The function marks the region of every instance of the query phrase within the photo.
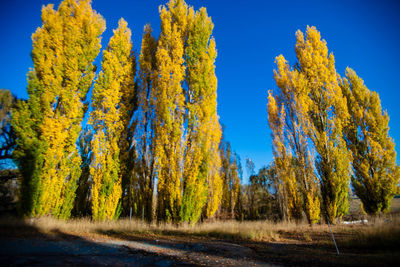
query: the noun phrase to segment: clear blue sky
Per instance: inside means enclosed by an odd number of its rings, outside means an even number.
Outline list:
[[[218,52],[216,67],[218,82],[218,111],[222,122],[226,127],[225,135],[243,160],[247,157],[253,158],[257,169],[272,161],[272,151],[266,111],[267,91],[276,87],[273,79],[274,59],[281,53],[293,64],[295,60],[294,48],[296,30],[305,31],[307,25],[316,26],[328,44],[328,48],[335,54],[337,71],[343,76],[346,67],[350,66],[363,78],[369,89],[379,92],[384,109],[387,109],[390,116],[390,135],[398,142],[397,151],[400,151],[400,8],[400,1],[300,1],[224,0],[187,0],[188,4],[197,8],[205,6],[215,25],[214,31]],[[0,88],[7,88],[19,97],[26,98],[26,73],[32,65],[30,54],[32,45],[30,37],[37,27],[41,26],[40,14],[42,4],[54,3],[57,7],[60,0],[1,0],[0,19]],[[152,24],[155,34],[158,35],[160,26],[158,14],[158,6],[167,2],[155,0],[123,0],[93,0],[93,8],[106,19],[107,30],[103,35],[103,47],[105,47],[120,17],[126,19],[132,31],[135,50],[139,52],[143,26],[148,22]],[[248,177],[245,172],[245,183]]]

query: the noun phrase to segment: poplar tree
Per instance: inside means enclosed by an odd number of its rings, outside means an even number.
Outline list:
[[[279,89],[274,95],[278,104],[285,112],[281,115],[286,114],[283,121],[284,127],[283,142],[287,145],[292,154],[292,164],[295,165],[295,181],[291,183],[298,188],[296,197],[301,201],[301,205],[295,205],[295,207],[303,209],[310,224],[318,222],[319,218],[320,205],[318,193],[319,193],[319,187],[313,169],[309,143],[305,127],[306,121],[302,99],[304,91],[299,90],[296,86],[299,74],[297,70],[291,70],[284,57],[281,55],[276,58],[277,70],[274,70],[274,78]],[[301,219],[302,210],[293,211],[297,218],[295,219]],[[288,195],[288,198],[292,198],[292,195]]]
[[[155,54],[157,47],[157,42],[152,35],[152,30],[150,25],[145,25],[144,30],[141,48],[141,52],[139,58],[139,75],[138,98],[138,108],[139,114],[137,120],[138,122],[136,134],[137,146],[137,165],[136,172],[137,176],[133,186],[135,192],[130,188],[129,195],[132,191],[132,202],[136,209],[136,215],[141,215],[144,209],[144,215],[147,221],[151,221],[153,214],[153,204],[155,180],[154,167],[154,151],[153,134],[155,129],[154,116],[154,106],[156,99],[152,99],[154,87],[154,75],[156,68]]]
[[[284,220],[289,219],[300,219],[301,217],[302,205],[300,192],[298,191],[297,184],[294,161],[290,149],[289,150],[285,138],[285,126],[286,112],[285,107],[277,102],[271,91],[270,90],[268,97],[268,118],[270,129],[272,130],[273,150],[275,166],[278,179],[282,181],[278,188],[279,192],[283,200],[281,203],[285,206],[282,206],[282,216]]]
[[[258,215],[258,211],[256,205],[256,186],[255,186],[258,176],[255,172],[255,167],[254,163],[250,158],[246,158],[246,169],[249,176],[249,179],[250,183],[248,187],[248,194],[249,212],[248,210],[249,219],[253,219],[251,220],[257,219]]]
[[[381,102],[378,93],[369,90],[362,79],[352,69],[346,68],[346,76],[341,84],[342,89],[347,99],[347,103],[350,116],[350,123],[345,129],[345,134],[348,147],[352,151],[353,167],[352,184],[356,194],[361,200],[365,211],[371,215],[378,215],[389,211],[392,199],[396,193],[396,188],[399,181],[400,172],[396,162],[396,158],[395,145],[393,140],[389,135],[389,117],[386,111],[382,111]]]
[[[179,214],[182,201],[182,186],[181,179],[182,175],[183,153],[183,134],[185,107],[185,97],[182,86],[185,77],[184,50],[187,29],[188,9],[187,5],[181,0],[171,0],[167,5],[160,7],[161,31],[155,56],[156,58],[155,90],[152,90],[154,105],[155,124],[153,141],[155,146],[154,157],[155,155],[155,169],[158,180],[157,189],[158,194],[157,209],[158,220],[179,221]]]
[[[209,123],[208,127],[209,131],[207,138],[208,150],[205,151],[207,165],[207,184],[208,192],[206,204],[205,209],[204,217],[208,218],[213,217],[219,208],[221,203],[222,197],[222,180],[220,176],[221,161],[218,148],[221,137],[221,127],[218,119],[218,115],[216,113],[209,119]],[[216,102],[215,107],[216,109]]]
[[[92,185],[92,180],[90,176],[90,167],[92,160],[91,141],[92,143],[93,133],[91,127],[86,126],[82,131],[78,139],[78,146],[82,161],[81,166],[81,174],[77,182],[77,186],[76,195],[73,212],[73,216],[86,217],[90,212],[90,189]]]
[[[197,222],[202,213],[206,217],[212,217],[219,207],[222,195],[222,181],[219,175],[220,161],[218,148],[221,136],[221,131],[216,106],[216,94],[217,82],[214,63],[216,56],[215,40],[211,37],[213,26],[211,19],[204,8],[196,12],[182,0],[171,0],[167,5],[160,8],[161,30],[155,54],[155,65],[151,93],[152,107],[154,115],[152,119],[153,131],[152,144],[154,164],[152,171],[157,180],[157,214],[159,220],[187,221],[193,223]]]
[[[241,188],[239,172],[238,160],[238,155],[232,152],[230,143],[222,139],[220,145],[220,154],[221,162],[220,175],[222,182],[222,189],[221,210],[222,214],[219,215],[225,217],[232,219],[236,217],[235,215],[241,216],[239,214],[235,214],[235,210],[237,210],[237,205],[243,204],[238,202],[238,200],[241,200]]]
[[[296,84],[297,89],[302,97],[300,101],[303,111],[306,115],[306,131],[314,146],[317,153],[315,165],[321,185],[321,191],[323,203],[323,210],[329,222],[334,223],[336,218],[341,217],[347,213],[349,208],[349,203],[348,199],[349,189],[350,156],[343,138],[343,131],[348,122],[349,116],[345,98],[339,85],[338,78],[335,67],[335,60],[332,53],[328,54],[328,48],[325,40],[321,40],[321,36],[315,27],[307,27],[306,38],[300,30],[296,32],[297,42],[295,48],[298,61],[297,67],[299,74]]]
[[[31,216],[53,215],[60,218],[69,218],[75,196],[76,184],[81,172],[81,159],[76,144],[81,128],[81,123],[87,107],[84,102],[95,75],[95,67],[93,63],[101,48],[100,37],[105,28],[105,23],[101,16],[91,9],[90,0],[64,0],[56,11],[51,4],[42,9],[42,25],[32,36],[33,43],[32,58],[35,67],[28,73],[28,89],[29,99],[26,103],[20,102],[14,113],[13,124],[18,139],[15,158],[23,177],[21,188],[21,210],[24,215]]]
[[[92,103],[93,110],[89,121],[93,128],[94,133],[91,145],[92,147],[93,159],[90,168],[90,173],[93,178],[93,184],[91,189],[92,215],[93,219],[98,220],[109,220],[119,215],[117,209],[122,192],[121,184],[120,159],[120,147],[122,134],[130,119],[125,117],[131,109],[131,105],[134,92],[134,84],[135,66],[132,51],[131,32],[125,20],[120,19],[118,27],[111,38],[107,48],[103,53],[102,70],[97,79],[93,90]]]
[[[219,201],[222,191],[219,174],[219,155],[218,147],[221,136],[221,132],[217,115],[217,105],[216,98],[217,80],[215,74],[215,68],[214,64],[216,56],[215,41],[211,36],[213,28],[213,24],[210,17],[209,18],[205,8],[202,8],[192,16],[192,11],[189,12],[188,36],[185,49],[186,75],[186,81],[188,86],[186,93],[187,127],[186,147],[184,157],[183,190],[183,195],[181,211],[181,220],[196,223],[200,217],[202,210],[208,199],[212,206],[209,207],[207,216],[212,216],[218,208]]]

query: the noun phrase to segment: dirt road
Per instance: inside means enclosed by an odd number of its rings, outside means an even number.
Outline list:
[[[70,265],[129,266],[158,266],[162,267],[175,266],[273,266],[265,262],[253,259],[253,251],[249,248],[236,244],[217,241],[209,242],[180,242],[170,241],[166,239],[160,240],[138,240],[134,241],[124,240],[102,239],[97,238],[95,239],[71,238],[63,240],[36,238],[29,238],[27,239],[17,238],[0,239],[0,261],[3,265],[27,265],[41,266]]]
[[[112,230],[82,233],[53,231],[44,233],[33,227],[26,225],[22,227],[12,227],[0,229],[0,266],[80,266],[84,265],[99,266],[158,266],[162,267],[173,266],[322,266],[398,266],[399,258],[398,248],[384,249],[374,248],[366,249],[347,247],[339,243],[341,255],[337,255],[334,246],[329,242],[307,242],[292,238],[285,238],[282,232],[280,242],[274,242],[242,240],[227,240],[174,233],[125,233]],[[317,240],[317,236],[313,236],[313,240]]]

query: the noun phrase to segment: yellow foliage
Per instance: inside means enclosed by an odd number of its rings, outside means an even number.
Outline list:
[[[131,106],[129,106],[130,101],[133,96],[134,73],[133,68],[134,60],[131,53],[132,49],[131,32],[122,18],[119,22],[118,29],[114,30],[114,34],[109,43],[107,49],[103,52],[102,71],[96,81],[93,92],[92,103],[93,110],[90,117],[89,122],[92,126],[94,131],[92,142],[92,149],[93,159],[90,168],[90,173],[93,178],[93,183],[91,192],[92,196],[92,215],[94,220],[109,220],[114,218],[116,211],[122,192],[121,183],[120,158],[120,145],[121,139],[124,129],[128,123],[127,113]]]
[[[327,218],[330,222],[334,222],[336,217],[341,217],[347,213],[349,207],[348,196],[348,192],[350,164],[350,156],[343,138],[343,128],[347,125],[349,117],[345,98],[339,85],[338,78],[335,67],[335,61],[332,53],[328,54],[328,49],[325,40],[321,40],[321,36],[315,27],[307,27],[306,39],[301,31],[296,32],[297,42],[295,47],[300,70],[296,84],[302,91],[300,103],[304,103],[306,108],[304,110],[307,128],[306,129],[308,135],[312,141],[318,154],[316,165],[321,185],[321,191]]]
[[[215,68],[214,64],[216,56],[215,42],[211,35],[213,27],[211,19],[207,14],[206,9],[202,7],[196,14],[191,8],[189,9],[188,20],[187,39],[185,49],[185,56],[187,68],[186,80],[188,85],[186,100],[186,107],[188,119],[188,123],[186,140],[186,148],[184,153],[183,192],[183,199],[181,211],[181,220],[195,223],[199,219],[203,209],[207,201],[206,216],[209,217],[213,216],[219,206],[221,198],[221,183],[219,175],[219,156],[218,147],[220,140],[221,132],[217,114],[217,80],[215,74]]]
[[[128,188],[125,207],[135,207],[136,215],[142,216],[143,210],[146,220],[151,221],[153,217],[153,202],[154,182],[155,178],[154,171],[154,159],[155,147],[153,143],[153,134],[155,127],[153,120],[154,109],[152,99],[154,87],[154,72],[156,67],[155,54],[157,47],[157,43],[152,34],[152,30],[150,25],[145,25],[144,30],[141,47],[141,52],[139,58],[139,83],[137,95],[138,103],[138,113],[140,114],[136,120],[134,120],[131,127],[135,127],[135,141],[136,152],[133,151],[129,154],[136,154],[132,157],[127,153],[125,161],[134,161],[133,157],[137,156],[137,165],[130,164],[130,169],[125,168],[125,187]],[[133,168],[136,169],[133,175]]]
[[[180,207],[182,199],[182,186],[181,182],[183,158],[183,124],[185,108],[185,97],[183,93],[182,84],[185,77],[184,53],[184,49],[187,26],[187,22],[188,6],[182,1],[177,1],[171,0],[166,7],[160,7],[161,31],[155,56],[156,60],[157,70],[155,74],[154,87],[152,91],[152,98],[154,101],[154,145],[155,171],[158,178],[158,198],[157,205],[158,219],[174,220],[178,220]]]
[[[341,87],[347,99],[347,104],[351,117],[349,126],[344,129],[347,144],[352,153],[354,174],[353,173],[352,182],[355,192],[362,202],[365,211],[372,215],[376,215],[389,210],[391,201],[396,193],[396,187],[399,181],[399,168],[396,163],[396,154],[393,140],[389,135],[389,117],[386,111],[382,111],[379,95],[375,92],[369,90],[365,85],[363,80],[351,69],[347,67],[346,76],[342,82]]]
[[[53,10],[53,4],[42,8],[42,18],[43,26],[37,29],[32,36],[33,45],[32,58],[34,65],[33,71],[29,75],[31,84],[28,92],[30,96],[27,106],[31,115],[29,124],[42,145],[41,149],[34,152],[28,143],[21,144],[20,149],[27,151],[26,155],[35,155],[31,161],[42,163],[31,167],[34,168],[26,174],[30,177],[24,177],[24,183],[28,183],[32,180],[38,180],[37,188],[32,188],[35,194],[31,200],[35,207],[30,211],[26,211],[28,215],[39,216],[51,214],[61,218],[69,218],[75,196],[76,182],[80,174],[80,157],[76,144],[81,128],[81,122],[86,108],[83,102],[90,87],[95,74],[93,62],[101,47],[100,36],[105,27],[103,18],[92,10],[90,1],[86,0],[79,1],[71,0],[63,0],[57,10]],[[22,138],[27,134],[22,132],[18,134]]]
[[[216,113],[212,118],[210,137],[209,157],[208,162],[209,166],[208,170],[207,181],[209,189],[207,200],[207,208],[206,217],[212,217],[215,213],[219,207],[222,199],[222,180],[219,173],[221,166],[221,161],[218,148],[219,142],[221,138],[221,130],[217,115]]]

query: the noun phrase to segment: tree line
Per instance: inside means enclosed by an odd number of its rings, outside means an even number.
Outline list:
[[[212,34],[213,24],[204,7],[196,11],[181,0],[172,0],[165,6],[160,7],[161,32],[158,38],[153,37],[150,24],[145,26],[138,61],[132,47],[131,32],[125,20],[121,19],[103,54],[100,73],[95,77],[96,67],[93,62],[101,50],[101,35],[105,29],[105,20],[92,9],[90,1],[63,0],[56,11],[51,4],[42,9],[42,26],[32,35],[33,47],[32,54],[33,68],[28,74],[28,100],[18,102],[12,114],[11,124],[16,135],[16,146],[13,155],[22,175],[20,199],[20,210],[24,216],[40,216],[51,215],[58,218],[68,218],[72,215],[81,216],[89,215],[95,220],[109,220],[132,211],[137,216],[165,221],[196,223],[202,217],[212,217],[218,209],[222,196],[222,182],[219,172],[220,165],[219,148],[221,129],[217,113],[215,68],[216,48]],[[82,129],[82,122],[90,107],[90,113],[86,129]],[[93,86],[91,101],[86,100],[89,89]]]
[[[65,219],[71,217],[90,216],[95,220],[109,220],[132,214],[147,221],[186,222],[193,224],[200,220],[214,218],[243,220],[268,218],[288,220],[307,219],[310,224],[319,222],[322,216],[332,223],[348,213],[350,181],[366,212],[374,215],[387,211],[398,186],[400,170],[395,161],[394,141],[389,137],[388,114],[382,110],[378,93],[369,90],[353,70],[347,69],[344,79],[337,74],[333,54],[328,52],[326,43],[314,27],[307,28],[306,37],[298,30],[295,49],[298,62],[291,67],[282,55],[276,58],[277,69],[273,73],[278,88],[268,93],[268,120],[272,132],[274,161],[256,174],[251,159],[245,159],[250,185],[243,185],[241,160],[224,137],[217,110],[217,79],[215,74],[216,44],[212,34],[214,25],[205,8],[195,10],[182,0],[171,0],[159,9],[161,28],[159,38],[153,37],[151,25],[144,26],[140,53],[134,53],[129,24],[122,18],[102,54],[101,69],[97,76],[94,61],[101,49],[101,36],[105,29],[105,19],[92,9],[90,0],[63,0],[56,10],[52,4],[42,8],[42,25],[32,36],[33,46],[32,53],[33,67],[28,73],[28,100],[17,100],[7,91],[1,93],[2,111],[2,157],[13,158],[21,175],[18,212],[25,217],[49,216]],[[86,127],[82,128],[85,115],[88,119]],[[92,87],[91,99],[86,98]]]
[[[366,87],[363,81],[354,70],[347,68],[343,78],[337,73],[333,53],[329,53],[326,42],[315,27],[307,27],[306,36],[299,30],[296,34],[297,41],[295,47],[297,61],[292,68],[281,54],[276,59],[277,68],[273,74],[278,88],[268,94],[268,120],[272,132],[274,159],[273,165],[279,184],[277,188],[281,196],[281,214],[286,218],[301,219],[304,213],[310,223],[318,222],[322,214],[331,224],[349,212],[349,186],[350,180],[355,193],[361,200],[363,209],[369,214],[377,215],[388,211],[392,200],[398,189],[400,170],[396,162],[396,153],[393,139],[389,135],[389,117],[386,111],[382,110],[379,95]]]

